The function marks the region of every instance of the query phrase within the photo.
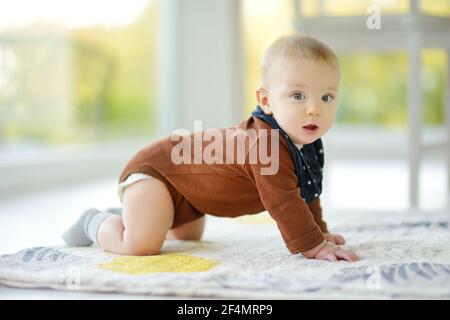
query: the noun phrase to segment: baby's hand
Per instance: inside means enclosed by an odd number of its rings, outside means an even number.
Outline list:
[[[326,240],[325,239],[322,243],[310,250],[302,252],[302,253],[306,258],[322,260],[328,260],[334,262],[341,260],[351,261],[350,262],[359,260],[359,257],[355,253],[350,250],[341,248],[342,247],[337,246],[333,243]]]
[[[327,241],[331,242],[337,245],[341,245],[345,244],[345,240],[341,235],[337,234],[325,233],[325,237]]]

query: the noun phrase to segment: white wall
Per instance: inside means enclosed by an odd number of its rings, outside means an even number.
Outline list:
[[[241,39],[240,0],[191,0],[187,1],[167,0],[160,0],[162,14],[160,24],[159,53],[160,65],[159,74],[158,135],[169,135],[175,128],[185,128],[193,131],[194,120],[203,120],[203,128],[222,127],[233,125],[242,120],[244,111],[243,84],[243,56]]]

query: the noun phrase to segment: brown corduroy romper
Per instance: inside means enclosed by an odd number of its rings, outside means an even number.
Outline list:
[[[174,140],[171,136],[160,139],[138,151],[128,162],[119,177],[119,183],[124,181],[131,173],[144,173],[161,180],[167,187],[173,200],[175,212],[172,229],[201,217],[205,214],[224,217],[236,217],[249,214],[255,214],[266,210],[275,221],[288,250],[294,254],[308,250],[318,245],[325,239],[324,234],[328,228],[322,217],[322,210],[319,197],[307,205],[301,196],[292,157],[285,139],[282,135],[276,135],[279,145],[278,170],[276,174],[268,175],[261,174],[261,169],[271,165],[263,163],[258,155],[256,163],[249,160],[249,153],[255,148],[259,149],[261,143],[267,143],[267,154],[271,154],[271,137],[272,133],[270,125],[252,116],[235,126],[219,129],[224,138],[222,152],[216,148],[214,154],[217,159],[222,159],[222,163],[206,163],[197,157],[202,153],[194,150],[201,146],[203,153],[215,139],[206,139],[201,137],[207,130],[192,133]],[[191,147],[190,163],[174,163],[172,155],[173,148],[181,143],[182,139],[188,139]],[[241,138],[245,140],[245,162],[239,161],[236,141]],[[250,129],[267,133],[267,139],[250,139],[246,133]],[[226,133],[233,133],[234,148],[226,148]],[[227,155],[232,159],[231,163],[227,163]]]

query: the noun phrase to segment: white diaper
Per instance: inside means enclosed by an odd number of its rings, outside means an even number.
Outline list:
[[[139,181],[144,179],[155,178],[151,176],[146,174],[140,173],[133,173],[124,181],[118,184],[118,188],[117,193],[119,197],[121,204],[122,202],[122,200],[125,188],[138,181]]]

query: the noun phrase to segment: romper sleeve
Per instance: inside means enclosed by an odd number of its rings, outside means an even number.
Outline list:
[[[309,208],[313,215],[315,221],[322,231],[324,233],[330,232],[328,230],[327,224],[323,219],[322,212],[322,208],[320,202],[320,197],[315,198],[312,202],[308,204]]]
[[[262,203],[264,207],[275,221],[288,250],[293,254],[309,250],[318,245],[326,239],[321,229],[315,220],[309,207],[300,194],[300,189],[297,185],[297,177],[294,170],[294,164],[288,147],[279,141],[279,157],[273,156],[271,151],[267,152],[273,161],[278,161],[278,171],[274,174],[262,174],[261,169],[275,165],[269,164],[262,165],[259,158],[253,164],[248,161],[248,154],[244,167],[249,178],[257,189]],[[259,139],[249,151],[259,145]],[[269,150],[274,148],[268,147]]]

